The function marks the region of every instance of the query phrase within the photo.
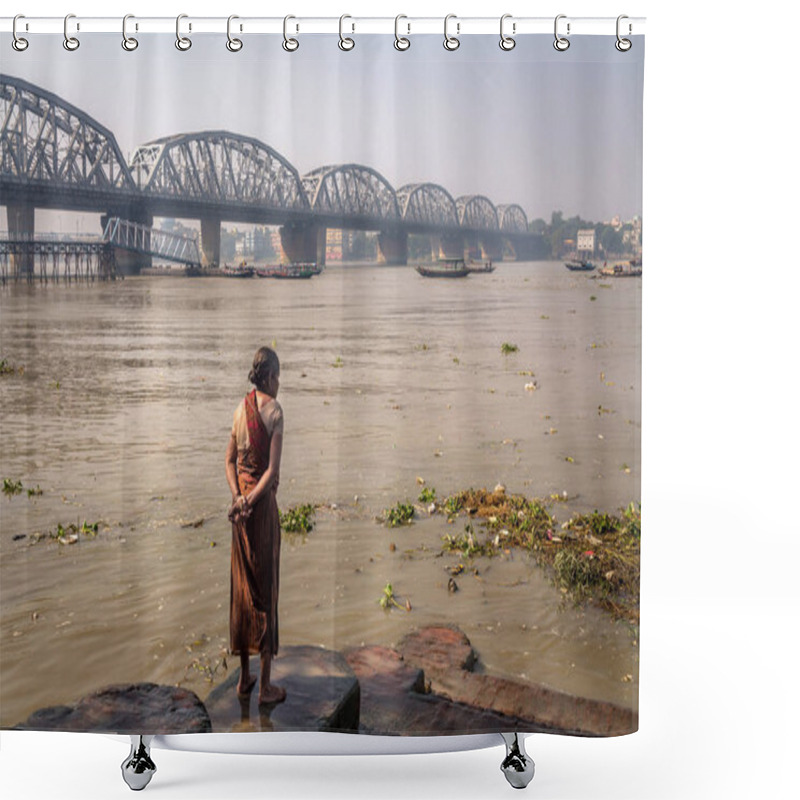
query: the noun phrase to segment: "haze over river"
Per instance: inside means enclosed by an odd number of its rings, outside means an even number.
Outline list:
[[[439,556],[443,534],[463,532],[463,517],[450,524],[419,509],[415,525],[388,530],[374,518],[397,501],[417,502],[419,476],[443,498],[465,488],[505,485],[509,491],[542,498],[566,492],[569,499],[550,508],[561,524],[577,511],[615,511],[640,498],[640,375],[641,279],[596,278],[567,271],[560,262],[500,263],[495,272],[456,280],[425,280],[410,267],[328,266],[322,275],[303,281],[139,277],[90,285],[8,286],[0,291],[0,357],[25,372],[0,376],[2,436],[1,476],[43,493],[0,498],[0,677],[0,726],[12,726],[43,705],[67,704],[107,684],[131,681],[180,682],[205,697],[212,687],[201,668],[217,668],[217,681],[225,676],[221,653],[227,644],[230,541],[224,459],[234,408],[248,389],[247,376],[257,346],[273,343],[282,361],[280,399],[286,423],[278,505],[324,504],[308,537],[285,536],[281,563],[280,644],[318,644],[337,649],[362,643],[392,645],[416,625],[456,622],[469,637],[487,671],[519,676],[570,692],[636,707],[639,647],[632,629],[596,609],[567,606],[547,575],[520,551],[476,562],[480,573],[457,576],[460,592],[449,593],[446,567],[458,564],[458,555]],[[98,535],[67,546],[32,535],[82,521],[100,522]],[[382,610],[377,603],[388,581],[413,611]],[[517,344],[518,352],[501,353],[502,343]]]

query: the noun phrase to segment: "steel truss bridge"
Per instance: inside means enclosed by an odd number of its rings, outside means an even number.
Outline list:
[[[257,139],[222,130],[177,134],[140,145],[126,161],[112,132],[80,109],[55,94],[16,77],[0,74],[0,200],[8,209],[9,231],[32,234],[35,208],[53,208],[100,213],[150,227],[155,216],[200,219],[205,263],[219,260],[220,221],[280,225],[284,250],[308,261],[309,248],[319,244],[319,231],[336,228],[378,231],[389,263],[403,263],[408,234],[431,235],[458,250],[471,242],[502,254],[503,242],[519,252],[531,241],[526,214],[518,204],[496,205],[480,194],[454,198],[444,187],[434,183],[417,183],[394,189],[378,171],[360,164],[327,165],[302,175],[283,155]]]

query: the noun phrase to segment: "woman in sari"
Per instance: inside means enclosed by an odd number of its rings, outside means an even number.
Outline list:
[[[255,388],[247,394],[236,409],[226,455],[226,474],[232,497],[229,515],[232,525],[230,608],[231,654],[240,656],[241,670],[237,691],[242,699],[250,696],[256,681],[250,674],[250,654],[259,654],[261,663],[259,705],[279,703],[285,699],[285,689],[270,683],[271,661],[278,653],[278,609],[280,542],[280,524],[276,496],[278,486],[283,434],[283,412],[277,400],[280,367],[277,354],[269,347],[262,347],[256,353],[249,379]]]

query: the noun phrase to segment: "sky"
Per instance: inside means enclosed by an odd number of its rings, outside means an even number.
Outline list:
[[[628,54],[615,51],[613,36],[576,36],[568,52],[556,53],[550,36],[526,36],[509,52],[501,51],[496,36],[465,36],[457,52],[445,51],[440,36],[416,35],[408,52],[395,51],[391,35],[360,35],[352,52],[340,52],[335,35],[305,35],[296,53],[283,52],[279,35],[249,37],[242,51],[233,55],[224,48],[224,36],[196,36],[191,50],[179,53],[170,34],[148,34],[133,53],[123,51],[118,34],[84,35],[79,51],[65,52],[60,36],[40,35],[24,54],[3,48],[1,71],[44,87],[83,110],[113,132],[126,158],[138,144],[180,132],[223,129],[258,138],[282,154],[303,174],[321,165],[353,162],[377,169],[395,189],[407,183],[430,182],[442,185],[454,197],[481,193],[497,204],[520,204],[531,221],[539,216],[549,221],[552,210],[594,221],[642,214],[642,105],[644,38]]]

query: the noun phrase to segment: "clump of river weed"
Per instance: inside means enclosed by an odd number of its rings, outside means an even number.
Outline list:
[[[512,548],[521,548],[530,552],[539,564],[549,570],[556,585],[577,603],[592,601],[618,618],[639,624],[639,602],[641,507],[631,502],[619,515],[597,512],[575,515],[560,526],[541,501],[507,493],[503,490],[470,489],[447,497],[442,506],[451,521],[462,513],[470,517],[463,534],[443,536],[443,550],[469,557],[497,555]],[[483,537],[476,534],[472,520],[478,520],[483,528]]]

